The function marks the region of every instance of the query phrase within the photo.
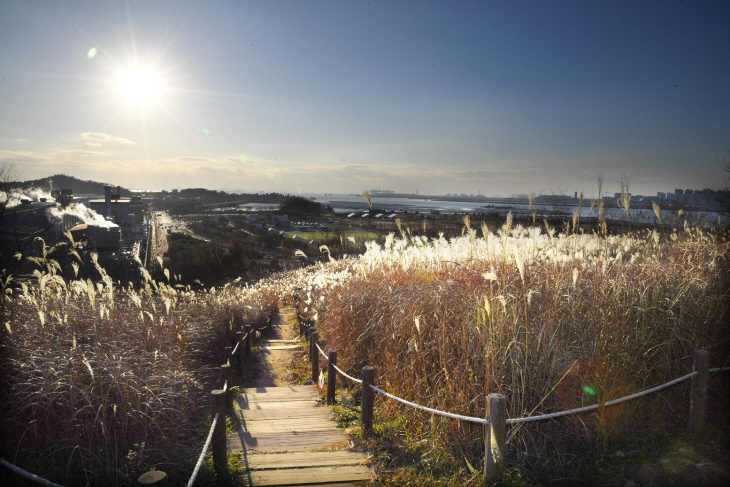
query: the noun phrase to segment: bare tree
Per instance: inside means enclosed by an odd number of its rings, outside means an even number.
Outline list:
[[[0,221],[1,221],[5,213],[6,208],[8,205],[11,193],[17,181],[18,174],[16,169],[13,164],[4,165],[0,166]]]
[[[12,194],[18,184],[18,173],[14,164],[5,164],[0,167],[0,270],[3,274],[12,273],[15,269],[18,260],[14,258],[15,253],[22,250],[24,247],[23,243],[18,237],[18,224],[15,211],[10,211]]]
[[[631,221],[630,206],[631,202],[630,183],[631,177],[627,175],[622,175],[620,179],[621,194],[620,203],[625,211],[628,224],[629,232],[631,231]]]

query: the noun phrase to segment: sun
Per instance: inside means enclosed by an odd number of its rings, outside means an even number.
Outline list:
[[[122,99],[126,102],[142,107],[146,107],[160,103],[163,89],[161,76],[151,68],[136,66],[120,72],[117,81],[119,93]]]

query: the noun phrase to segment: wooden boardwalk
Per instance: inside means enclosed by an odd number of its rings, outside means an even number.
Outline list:
[[[235,398],[234,411],[241,423],[241,427],[228,436],[228,451],[241,454],[246,470],[243,481],[245,485],[262,486],[289,485],[320,485],[339,486],[368,485],[372,477],[372,470],[367,464],[368,458],[365,453],[349,450],[349,436],[337,428],[331,408],[317,404],[318,394],[314,385],[248,388]],[[269,349],[293,346],[285,340],[272,340]]]

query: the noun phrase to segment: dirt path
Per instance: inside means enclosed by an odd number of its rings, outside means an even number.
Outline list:
[[[298,348],[300,343],[297,330],[295,309],[284,309],[278,314],[274,316],[273,333],[270,339],[260,342],[260,351],[255,357],[257,364],[255,368],[258,372],[255,377],[244,380],[240,385],[244,387],[262,387],[285,386],[290,384],[289,371],[293,350]]]

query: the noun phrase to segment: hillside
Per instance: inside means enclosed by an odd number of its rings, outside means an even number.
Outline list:
[[[58,174],[44,178],[25,181],[18,185],[22,188],[40,188],[49,191],[52,189],[62,189],[71,188],[74,194],[102,194],[104,186],[117,186],[114,184],[87,180],[83,180],[70,176],[62,174]],[[132,192],[125,188],[121,188],[121,196],[126,197],[131,196]]]

